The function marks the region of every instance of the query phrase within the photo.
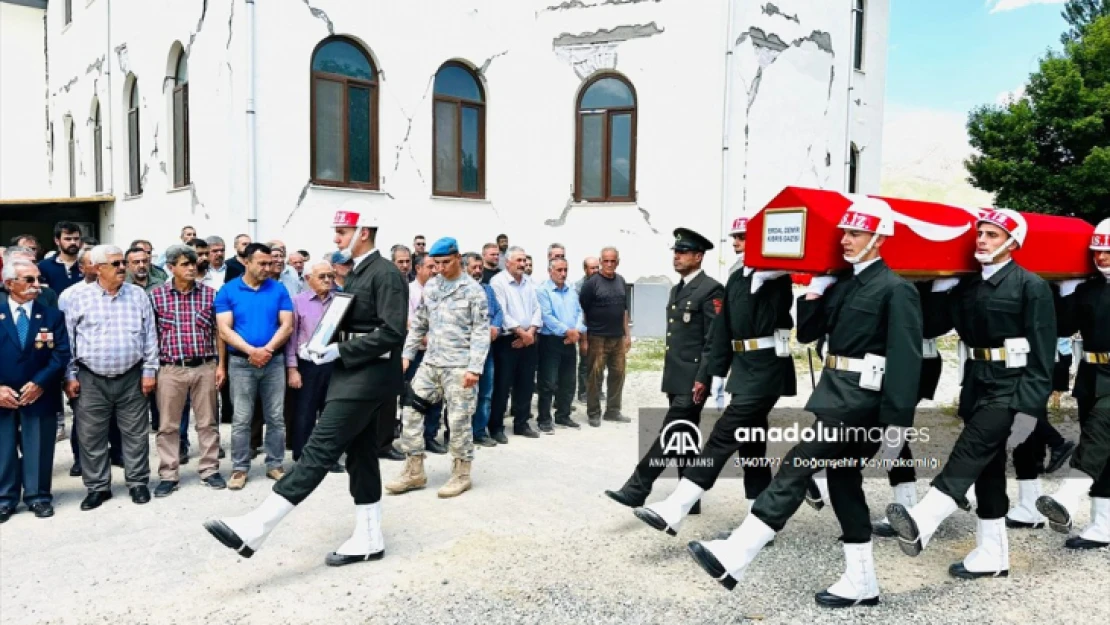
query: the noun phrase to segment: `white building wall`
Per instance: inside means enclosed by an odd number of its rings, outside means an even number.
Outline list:
[[[319,253],[331,248],[330,217],[338,205],[352,198],[365,199],[380,213],[380,246],[410,242],[414,234],[457,237],[463,248],[476,250],[502,232],[540,259],[550,241],[564,242],[573,260],[613,243],[622,250],[622,272],[629,278],[671,274],[669,246],[675,226],[691,227],[718,241],[734,215],[755,212],[786,184],[844,188],[847,127],[862,151],[861,189],[878,191],[887,1],[868,1],[867,73],[851,72],[851,0],[780,0],[774,4],[733,0],[729,197],[722,203],[727,0],[422,0],[268,0],[256,3],[257,238],[282,238],[289,246]],[[161,247],[173,242],[184,224],[227,238],[248,230],[246,122],[246,6],[243,0],[111,0],[111,46],[104,27],[109,1],[75,2],[74,24],[61,28],[61,2],[50,5],[50,112],[57,134],[67,112],[85,128],[94,92],[108,98],[106,71],[111,70],[111,110],[113,181],[105,186],[119,199],[102,224],[103,238],[123,244],[142,235]],[[339,190],[310,185],[310,65],[312,49],[331,33],[363,41],[379,70],[380,191]],[[573,203],[575,104],[582,82],[597,70],[614,70],[629,78],[638,95],[637,202],[627,204]],[[447,60],[459,60],[479,69],[487,94],[486,200],[432,198],[432,78]],[[176,41],[189,48],[192,186],[173,190],[169,116],[171,51]],[[142,159],[146,178],[142,197],[127,198],[126,74],[136,75],[142,97]],[[53,195],[67,195],[64,144],[54,144]],[[721,261],[711,254],[707,267],[723,273],[733,254],[726,243]],[[79,195],[92,193],[91,165],[80,167]],[[81,158],[90,162],[91,130],[80,135]],[[848,75],[853,75],[852,122],[847,121]]]
[[[44,10],[37,8],[0,2],[0,199],[32,198],[46,196],[49,190],[47,165],[46,82]]]

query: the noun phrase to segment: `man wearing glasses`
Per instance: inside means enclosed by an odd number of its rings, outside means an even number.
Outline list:
[[[141,247],[137,246],[129,249],[125,256],[127,268],[126,277],[126,282],[139,287],[149,294],[156,287],[166,282],[166,278],[161,277],[151,271],[152,266],[150,253]]]
[[[181,442],[180,424],[183,410],[187,401],[193,408],[200,451],[198,470],[203,484],[218,490],[227,486],[218,469],[219,435],[217,419],[218,388],[224,384],[227,373],[225,347],[218,339],[214,305],[216,291],[198,281],[198,254],[188,245],[173,245],[166,252],[166,262],[173,276],[172,280],[152,289],[151,298],[158,329],[161,384],[157,393],[157,402],[162,418],[156,439],[161,480],[154,493],[154,497],[166,497],[178,489]]]

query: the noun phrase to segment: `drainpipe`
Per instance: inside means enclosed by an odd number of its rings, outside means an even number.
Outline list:
[[[102,116],[102,120],[107,120],[108,127],[106,148],[108,153],[107,160],[107,187],[104,192],[110,196],[114,195],[114,154],[113,147],[114,141],[115,119],[112,106],[114,95],[112,84],[112,65],[113,53],[111,33],[112,14],[111,9],[111,0],[106,0],[106,40],[107,44],[106,53],[106,97],[104,98],[106,106],[106,115]],[[102,139],[104,133],[102,128]]]
[[[256,188],[257,184],[256,163],[257,143],[256,132],[255,95],[255,34],[256,30],[255,13],[255,0],[244,0],[247,8],[247,98],[245,111],[247,128],[247,186],[248,232],[253,240],[258,240],[258,222]]]
[[[718,241],[725,241],[725,226],[730,197],[730,164],[731,160],[730,141],[732,98],[732,75],[734,52],[734,7],[737,0],[728,0],[726,28],[724,95],[722,122],[721,187],[721,203],[718,224],[719,232]],[[718,254],[719,260],[717,270],[717,276],[722,277],[724,246]]]
[[[857,7],[857,3],[853,0],[850,14],[849,31],[852,51],[848,59],[846,112],[845,127],[845,139],[844,182],[843,189],[845,193],[849,192],[851,181],[851,153],[852,139],[851,135],[852,107],[852,98],[854,87],[854,75],[856,71],[854,58],[855,51],[854,47],[857,38],[855,32],[856,14],[863,12]]]

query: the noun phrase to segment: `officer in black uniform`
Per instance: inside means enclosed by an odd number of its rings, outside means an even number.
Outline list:
[[[747,567],[803,503],[808,478],[826,463],[832,505],[841,525],[847,570],[837,583],[815,596],[817,603],[828,608],[878,604],[878,586],[872,554],[870,517],[862,486],[862,468],[858,461],[873,456],[881,447],[886,461],[897,457],[913,420],[921,366],[922,316],[916,288],[892,272],[879,255],[884,240],[895,233],[891,206],[878,199],[861,197],[848,208],[838,227],[846,231],[841,240],[846,259],[853,265],[853,272],[830,289],[837,277],[816,276],[798,303],[798,341],[806,344],[828,334],[828,353],[820,381],[805,408],[817,417],[807,436],[785,456],[771,484],[759,495],[742,525],[725,540],[689,543],[689,551],[703,569],[727,588],[733,589]]]
[[[976,259],[983,265],[983,272],[960,280],[949,293],[925,311],[927,332],[945,332],[954,326],[962,340],[963,368],[958,414],[966,421],[946,464],[923,499],[911,509],[895,502],[886,508],[889,522],[898,535],[900,548],[908,555],[915,556],[923,550],[941,522],[966,501],[965,494],[974,484],[977,498],[977,547],[961,562],[951,565],[949,573],[964,579],[1009,575],[1008,543],[1004,519],[1008,506],[1005,471],[1007,450],[1026,440],[1039,419],[1045,419],[1056,343],[1056,323],[1052,291],[1046,282],[1012,261],[1011,253],[1023,243],[1028,227],[1019,212],[999,208],[979,215]],[[937,283],[934,290],[946,288]]]
[[[735,434],[739,428],[766,433],[769,413],[781,396],[794,396],[796,392],[796,376],[789,346],[790,332],[793,326],[791,311],[793,300],[791,279],[786,271],[755,271],[749,267],[742,267],[729,275],[721,312],[714,321],[710,343],[709,374],[721,377],[728,375],[726,389],[731,395],[730,403],[714,426],[703,451],[685,472],[674,492],[666,500],[635,510],[636,516],[654,528],[675,536],[687,514],[694,510],[705,491],[712,488],[732,454],[738,452],[744,467],[745,496],[750,505],[771,482],[772,470],[766,460],[766,440],[737,442]]]
[[[281,520],[313,492],[344,452],[356,514],[354,535],[325,559],[330,567],[379,558],[384,554],[380,504],[382,486],[377,452],[380,444],[379,420],[391,415],[403,386],[401,352],[407,329],[408,283],[392,261],[382,257],[374,245],[378,226],[368,203],[358,200],[349,202],[335,217],[336,244],[355,264],[344,285],[344,293],[354,296],[327,349],[311,355],[317,364],[335,361],[325,407],[296,465],[273,488],[273,493],[255,510],[244,516],[206,522],[204,527],[223,544],[249,558]],[[329,323],[328,314],[320,323]]]
[[[685,228],[674,230],[673,265],[682,278],[671,290],[667,306],[668,319],[662,389],[668,396],[669,408],[660,430],[675,420],[685,420],[697,426],[700,422],[702,410],[708,395],[709,377],[708,341],[711,327],[723,304],[723,286],[703,272],[702,267],[705,252],[713,249],[713,244],[700,234]],[[619,504],[634,508],[644,505],[654,482],[664,470],[667,456],[663,451],[661,442],[658,437],[620,490],[608,490],[604,493]]]
[[[1078,331],[1082,339],[1081,349],[1073,350],[1079,366],[1072,394],[1078,401],[1081,430],[1079,445],[1071,460],[1071,471],[1054,494],[1040,497],[1036,504],[1039,511],[1047,517],[1052,528],[1063,533],[1069,532],[1082,495],[1089,492],[1091,499],[1091,523],[1078,535],[1068,539],[1064,546],[1074,549],[1094,549],[1110,546],[1110,326],[1105,316],[1110,307],[1110,218],[1099,223],[1090,245],[1099,274],[1077,285],[1065,283],[1061,287],[1064,304],[1061,308],[1061,324],[1063,331],[1070,335]]]

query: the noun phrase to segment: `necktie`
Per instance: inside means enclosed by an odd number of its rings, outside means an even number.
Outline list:
[[[678,291],[681,292],[685,285],[685,281],[683,277],[678,284]]]
[[[26,341],[29,330],[29,322],[24,307],[20,307],[16,309],[18,311],[16,324],[19,342],[21,348],[26,346]]]

